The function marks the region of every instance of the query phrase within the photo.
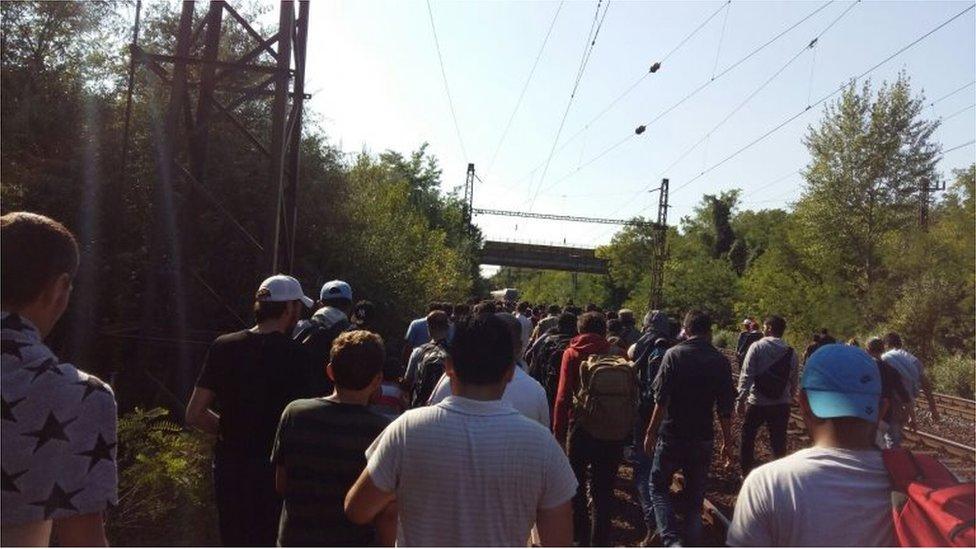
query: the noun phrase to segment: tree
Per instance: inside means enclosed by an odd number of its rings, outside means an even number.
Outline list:
[[[796,207],[797,230],[794,241],[808,264],[822,270],[830,270],[856,299],[862,316],[869,325],[883,319],[887,276],[881,253],[883,242],[894,232],[912,223],[922,181],[937,179],[935,167],[941,147],[929,140],[940,123],[922,119],[923,97],[912,97],[909,79],[902,73],[894,84],[883,83],[874,93],[869,80],[858,89],[852,82],[836,103],[826,106],[823,120],[818,127],[811,127],[804,141],[812,158],[803,174],[806,181],[804,192]]]

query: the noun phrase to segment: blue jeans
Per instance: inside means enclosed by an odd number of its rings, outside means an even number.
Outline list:
[[[713,441],[665,439],[658,439],[650,475],[651,496],[662,545],[667,546],[679,543],[686,545],[697,545],[701,544],[702,530],[701,512],[713,447]],[[684,524],[683,533],[678,527],[670,492],[670,487],[674,473],[679,469],[683,471],[684,481],[683,493],[681,498],[684,504]]]
[[[653,532],[656,523],[655,518],[654,509],[651,497],[650,475],[653,463],[653,457],[646,454],[643,450],[643,444],[635,448],[634,457],[635,462],[634,471],[634,480],[646,528],[648,533]]]

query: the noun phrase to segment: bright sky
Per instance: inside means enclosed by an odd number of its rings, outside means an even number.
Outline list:
[[[751,58],[723,74],[726,69],[827,2],[721,2],[637,2],[611,1],[544,180],[540,179],[570,95],[596,12],[597,1],[545,2],[431,1],[431,8],[463,148],[451,116],[426,3],[421,0],[334,0],[312,3],[306,88],[314,95],[309,105],[332,140],[346,151],[411,151],[426,141],[444,169],[444,189],[463,186],[468,161],[476,165],[475,207],[599,217],[656,216],[658,194],[647,192],[667,176],[672,186],[670,224],[690,213],[703,194],[742,187],[746,209],[782,207],[800,195],[798,171],[809,159],[801,140],[808,126],[818,120],[823,106],[815,107],[756,145],[695,179],[699,174],[972,4],[968,2],[866,2],[834,1]],[[870,74],[878,83],[904,69],[930,102],[976,80],[976,10],[970,11]],[[617,227],[480,215],[475,218],[487,238],[592,245],[607,243]],[[976,86],[971,85],[926,110],[929,117],[949,117],[934,137],[948,149],[974,140]],[[557,9],[558,15],[536,70],[497,157],[493,156]],[[603,116],[588,124],[717,9],[715,16]],[[947,153],[940,167],[944,174],[974,161],[976,146],[969,145]],[[705,140],[705,135],[797,54],[797,58]],[[715,76],[721,75],[690,99],[649,125],[665,110]],[[834,21],[813,49],[801,50]],[[649,124],[643,136],[633,134],[639,124]]]

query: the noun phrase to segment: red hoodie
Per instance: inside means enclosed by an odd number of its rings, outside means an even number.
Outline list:
[[[619,354],[619,349],[612,349],[606,338],[597,334],[586,333],[575,336],[571,341],[569,346],[563,353],[554,413],[553,431],[557,439],[561,444],[565,443],[571,415],[572,401],[579,382],[579,366],[589,355]]]

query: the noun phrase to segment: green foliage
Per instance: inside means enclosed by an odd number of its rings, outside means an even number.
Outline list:
[[[170,420],[167,411],[159,408],[144,410],[137,408],[119,419],[118,434],[119,505],[111,510],[107,522],[109,539],[112,545],[201,545],[216,542],[216,518],[214,510],[210,469],[211,441],[201,434],[184,430]]]
[[[935,391],[970,399],[976,398],[976,390],[974,390],[974,379],[976,379],[976,360],[971,356],[953,355],[943,357],[936,361],[933,366],[927,369],[927,373],[931,378]]]
[[[569,272],[529,269],[508,268],[504,267],[488,280],[491,289],[516,288],[520,291],[521,298],[533,303],[540,303],[564,305],[570,302],[579,305],[594,303],[603,307],[614,307],[615,305],[609,302],[609,292],[606,279],[600,275],[581,273],[577,274],[574,289],[573,274]]]
[[[730,330],[723,329],[713,330],[712,342],[714,346],[720,349],[729,349],[734,348],[738,338],[738,333]]]

